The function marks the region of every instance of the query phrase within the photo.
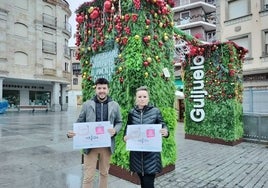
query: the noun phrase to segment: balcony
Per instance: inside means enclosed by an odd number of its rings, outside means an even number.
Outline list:
[[[49,76],[56,76],[56,70],[55,69],[47,68],[43,68],[43,74]]]
[[[179,12],[181,12],[197,8],[201,8],[200,7],[204,10],[205,13],[211,13],[216,11],[216,7],[215,4],[205,2],[201,1],[196,2],[187,4],[186,4],[179,6],[175,7],[172,9],[174,13]]]
[[[64,71],[62,72],[63,78],[65,78],[70,81],[72,80],[72,76],[70,72]]]
[[[175,22],[175,27],[176,27],[182,30],[185,30],[197,27],[203,27],[205,31],[209,31],[216,30],[216,25],[212,23],[210,23],[206,21],[197,21],[191,22],[191,18],[190,21],[190,22],[182,24],[184,25],[179,25],[179,23],[176,24]]]
[[[64,22],[64,28],[63,32],[70,36],[71,36],[72,30],[71,24],[67,22]]]

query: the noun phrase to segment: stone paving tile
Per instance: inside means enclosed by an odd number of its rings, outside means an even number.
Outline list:
[[[16,187],[25,188],[81,188],[82,169],[80,152],[72,149],[72,141],[66,138],[66,131],[72,129],[72,124],[76,119],[79,112],[77,109],[76,111],[39,113],[8,113],[0,115],[0,188],[12,188]],[[183,123],[178,123],[176,135],[176,140],[178,153],[174,171],[156,178],[155,187],[158,188],[264,188],[268,187],[268,148],[261,144],[244,142],[235,146],[228,146],[184,139]],[[120,187],[133,188],[138,188],[140,186],[110,175],[109,182],[109,188],[116,188]],[[98,176],[96,173],[95,187],[97,188],[98,180]]]

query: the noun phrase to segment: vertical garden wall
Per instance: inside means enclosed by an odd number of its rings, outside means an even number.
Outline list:
[[[104,77],[110,80],[110,93],[113,99],[120,103],[124,121],[123,130],[125,127],[127,113],[134,105],[134,101],[135,89],[140,86],[145,85],[149,87],[150,91],[150,100],[155,106],[159,107],[168,126],[171,133],[169,139],[164,139],[162,157],[164,166],[174,165],[176,160],[176,146],[174,136],[175,129],[177,124],[176,117],[176,112],[173,107],[175,98],[174,94],[175,92],[173,62],[173,51],[174,47],[173,34],[173,16],[171,12],[171,8],[174,4],[173,0],[104,0],[97,0],[82,4],[76,11],[77,30],[76,34],[77,58],[81,62],[82,68],[82,76],[83,80],[82,84],[83,96],[84,101],[90,98],[94,95],[94,81],[99,77]],[[124,169],[128,169],[128,153],[125,149],[125,144],[123,141],[123,131],[121,131],[116,140],[116,151],[112,158],[112,164],[116,165]]]
[[[185,110],[185,128],[186,138],[232,145],[241,139],[243,135],[243,131],[242,114],[243,116],[242,103],[243,90],[242,81],[242,64],[247,50],[231,42],[227,42],[225,43],[198,45],[190,46],[190,51],[183,65],[184,77]]]

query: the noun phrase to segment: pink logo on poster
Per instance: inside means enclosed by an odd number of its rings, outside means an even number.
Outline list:
[[[96,133],[97,135],[100,134],[104,134],[104,126],[99,126],[95,128]]]
[[[155,137],[155,130],[153,129],[148,129],[147,128],[146,133],[147,138]]]

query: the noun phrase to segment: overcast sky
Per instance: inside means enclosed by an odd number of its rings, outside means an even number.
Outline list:
[[[76,31],[76,23],[75,18],[76,16],[75,11],[79,6],[85,2],[91,1],[89,0],[67,0],[68,4],[69,3],[71,11],[72,11],[72,14],[69,20],[69,22],[72,26],[72,35],[69,41],[69,46],[75,46],[75,41],[74,34]]]

